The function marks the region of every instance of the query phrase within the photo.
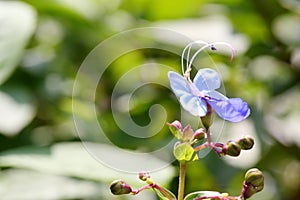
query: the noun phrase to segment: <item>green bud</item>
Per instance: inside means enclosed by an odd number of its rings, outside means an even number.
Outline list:
[[[259,191],[263,189],[262,187],[261,189],[261,185],[263,188],[264,184],[264,177],[262,172],[256,168],[251,168],[253,169],[248,170],[245,175],[245,179],[246,183],[249,183],[255,187],[259,188],[260,189]]]
[[[132,190],[131,188],[125,181],[121,180],[117,180],[113,181],[110,185],[110,189],[113,194],[116,195],[128,194],[133,191]]]
[[[240,145],[241,149],[246,150],[248,150],[252,148],[254,144],[254,138],[250,136],[245,136],[236,142]]]
[[[226,147],[222,147],[225,148],[225,154],[231,156],[235,156],[233,157],[239,156],[241,149],[239,145],[235,142],[234,141],[230,141],[224,146]],[[223,152],[224,152],[224,150],[223,148]]]
[[[201,121],[205,129],[208,130],[211,125],[212,125],[213,121],[213,111],[212,107],[208,104],[207,105],[207,111],[206,116],[202,117],[201,116]]]

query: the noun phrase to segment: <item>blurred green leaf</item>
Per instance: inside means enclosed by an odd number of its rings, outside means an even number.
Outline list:
[[[136,185],[137,175],[133,174],[128,174],[117,171],[109,167],[107,163],[99,162],[85,149],[82,143],[76,142],[71,142],[69,143],[60,143],[48,148],[36,147],[26,147],[0,153],[0,166],[5,167],[12,167],[30,169],[42,172],[76,177],[98,181],[110,182],[113,180],[121,178]],[[88,144],[93,146],[91,147],[98,152],[105,152],[110,158],[119,157],[123,156],[111,146],[102,144],[90,143]],[[170,166],[152,174],[156,181],[163,184],[169,180],[173,173],[173,168]],[[159,160],[149,155],[145,155],[144,157],[138,157],[133,162],[146,164],[150,162],[158,162]],[[168,164],[161,161],[165,167]],[[156,174],[159,176],[156,179]]]
[[[87,181],[81,180],[60,176],[46,174],[28,170],[12,169],[3,171],[1,174],[0,185],[0,193],[1,199],[64,199],[75,199],[82,198],[84,199],[89,198],[93,199],[98,198],[104,199],[108,197],[108,192],[105,192],[105,186],[100,184]]]
[[[160,200],[170,200],[170,198],[166,196],[167,195],[163,193],[159,190],[155,188],[154,189],[154,190],[158,196]],[[168,194],[172,199],[172,200],[176,200],[177,199],[175,195],[167,189],[165,188],[163,188]]]
[[[6,93],[0,91],[0,111],[1,109],[0,116],[0,134],[7,135],[5,136],[10,136],[18,134],[27,124],[31,122],[31,121],[35,115],[36,111],[36,109],[29,96],[25,91],[19,89],[12,92],[11,91],[12,95],[10,95]]]
[[[0,1],[0,24],[1,22],[0,31],[0,84],[2,84],[12,73],[19,62],[24,49],[28,41],[33,33],[35,26],[35,22],[36,14],[32,7],[24,3],[15,1]]]
[[[195,192],[188,195],[183,199],[186,200],[193,200],[195,198],[205,196],[218,196],[222,195],[218,192],[214,191],[197,191],[199,192]],[[215,198],[205,198],[208,200],[208,199],[210,200],[214,200]]]

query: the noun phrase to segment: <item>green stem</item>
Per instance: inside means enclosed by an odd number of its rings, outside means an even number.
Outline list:
[[[184,192],[185,184],[186,168],[186,162],[180,162],[180,169],[179,180],[178,195],[178,200],[183,200],[184,198]]]

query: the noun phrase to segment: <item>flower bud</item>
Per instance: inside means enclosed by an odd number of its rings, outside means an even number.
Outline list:
[[[182,130],[182,125],[180,121],[176,120],[170,124],[175,127],[179,130]]]
[[[263,188],[264,182],[264,177],[262,172],[256,168],[251,168],[253,169],[248,170],[245,175],[245,179],[246,183],[248,183],[254,186],[254,187],[258,187],[259,189],[261,188],[262,190],[261,185]]]
[[[235,156],[239,156],[241,149],[239,145],[235,142],[233,141],[229,141],[223,148],[223,152],[227,155],[237,157]]]
[[[110,189],[113,194],[116,195],[128,194],[133,191],[132,190],[132,189],[125,181],[121,180],[117,180],[113,181],[110,185]]]
[[[212,125],[213,121],[213,111],[212,107],[208,104],[207,105],[207,112],[205,116],[204,117],[200,117],[201,119],[201,121],[205,129],[208,130],[211,125]]]
[[[178,140],[182,140],[182,126],[180,122],[176,120],[175,121],[171,123],[167,123],[167,125],[168,125],[171,132]]]
[[[146,181],[149,177],[150,179],[150,176],[148,172],[142,171],[140,172],[139,173],[139,179],[143,181]]]
[[[203,128],[199,128],[201,129],[197,129],[194,133],[192,139],[192,140],[196,140],[195,139],[199,141],[205,138],[205,132]]]
[[[246,150],[248,150],[252,148],[254,144],[254,140],[253,137],[249,136],[245,136],[236,142],[240,145],[241,149]]]

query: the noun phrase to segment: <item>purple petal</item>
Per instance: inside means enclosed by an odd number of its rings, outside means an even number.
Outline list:
[[[220,87],[221,83],[221,81],[217,72],[213,70],[208,68],[203,68],[205,69],[200,69],[197,73],[194,79],[194,83],[198,89],[199,91],[206,90],[206,91],[218,89]]]
[[[247,118],[250,114],[250,110],[247,103],[242,100],[243,99],[237,98],[230,98],[232,99],[222,100],[208,99],[207,101],[212,107],[219,116],[224,119],[233,122],[239,122]]]

